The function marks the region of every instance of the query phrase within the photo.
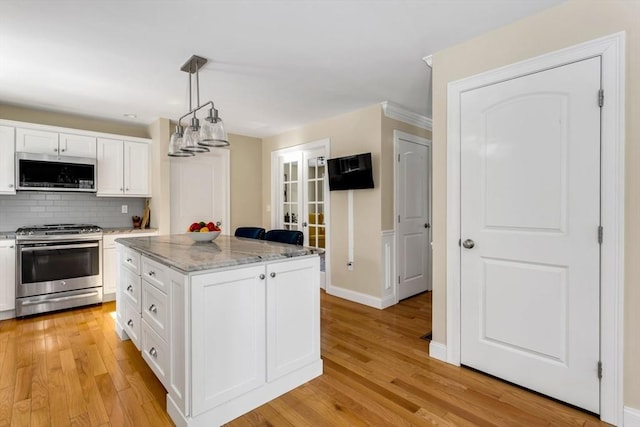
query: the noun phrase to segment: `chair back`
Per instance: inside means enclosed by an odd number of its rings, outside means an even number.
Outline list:
[[[299,231],[293,230],[286,230],[276,229],[274,230],[270,230],[265,234],[264,239],[270,241],[285,243],[297,245],[302,245],[304,240],[303,232]]]
[[[265,229],[258,227],[238,227],[235,231],[235,236],[240,237],[256,239],[263,239],[265,234]]]

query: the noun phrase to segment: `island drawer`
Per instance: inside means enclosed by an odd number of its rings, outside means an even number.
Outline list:
[[[163,340],[168,341],[167,325],[168,317],[168,299],[166,294],[162,292],[145,280],[142,281],[142,316],[148,325],[152,327],[155,331]]]
[[[141,281],[140,277],[130,270],[125,268],[121,269],[121,283],[122,287],[121,291],[124,296],[124,299],[135,307],[137,308],[137,313],[140,314],[141,300]]]
[[[141,276],[147,281],[162,291],[166,293],[167,284],[168,276],[168,267],[146,257],[142,256],[141,264],[142,264],[141,272]]]
[[[123,247],[121,253],[122,257],[120,261],[121,263],[132,271],[137,275],[140,275],[140,261],[141,257],[139,253],[127,247]]]
[[[149,325],[144,319],[142,325],[142,350],[141,348],[142,356],[157,376],[163,385],[167,388],[167,375],[169,363],[169,353],[167,344],[161,338]]]
[[[138,309],[129,302],[125,300],[123,306],[124,304],[124,308],[123,327],[127,334],[134,344],[140,351],[141,318]]]

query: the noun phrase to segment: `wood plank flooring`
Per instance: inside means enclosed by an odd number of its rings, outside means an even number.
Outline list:
[[[442,425],[447,426],[587,426],[606,425],[593,416],[473,371],[448,365],[428,357],[428,342],[419,338],[431,329],[431,293],[423,294],[381,311],[329,296],[322,292],[322,355],[324,363],[324,375],[282,396],[231,422],[229,426],[402,426]],[[101,305],[23,319],[0,321],[0,426],[173,426],[165,410],[165,391],[130,341],[120,341],[114,331],[115,303]]]

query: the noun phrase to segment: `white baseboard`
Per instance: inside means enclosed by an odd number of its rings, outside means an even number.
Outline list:
[[[328,285],[326,291],[329,294],[335,296],[354,302],[375,308],[380,309],[388,307],[388,305],[383,305],[388,302],[385,298],[385,302],[380,298],[343,288],[331,285]]]
[[[388,307],[392,306],[396,304],[394,295],[389,295],[387,296],[382,298],[380,301],[381,306],[378,308],[384,309]]]
[[[445,345],[431,340],[429,348],[429,355],[433,358],[447,363],[447,349]]]
[[[0,320],[3,320],[12,319],[16,317],[16,314],[15,310],[6,310],[8,311],[4,311],[0,312]]]
[[[623,427],[640,427],[640,410],[633,408],[629,407],[625,407],[624,412]]]

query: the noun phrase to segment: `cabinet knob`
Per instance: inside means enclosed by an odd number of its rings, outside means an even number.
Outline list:
[[[154,272],[156,271],[149,271],[148,274],[149,276],[154,277],[156,273]]]
[[[275,272],[271,272],[270,275],[271,278],[275,278],[276,277],[276,273]]]
[[[261,279],[259,280],[264,280],[266,276],[264,274],[260,274],[259,278]]]
[[[124,189],[122,188],[120,188],[120,191],[124,191]]]
[[[127,287],[127,291],[131,293],[133,293],[133,289],[132,285],[130,285]]]
[[[128,193],[129,189],[130,188],[125,188],[125,192],[126,190]]]
[[[156,308],[155,304],[153,304],[149,307],[148,311],[155,314],[157,313],[157,306]]]
[[[14,184],[9,184],[8,186],[9,188],[13,188],[14,186]]]
[[[127,323],[127,324],[129,327],[133,327],[133,320],[131,319],[129,319]]]
[[[126,262],[131,263],[132,261],[132,259],[131,258],[127,258],[126,261]]]
[[[155,348],[156,347],[152,347],[149,351],[149,353],[152,357],[157,358],[157,352]]]
[[[65,152],[67,150],[65,149],[61,149],[61,152]]]
[[[53,150],[54,152],[58,152],[58,148],[54,148]]]

